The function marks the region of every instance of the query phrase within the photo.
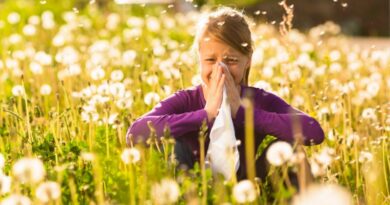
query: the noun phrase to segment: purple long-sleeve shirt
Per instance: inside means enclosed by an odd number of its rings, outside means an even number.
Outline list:
[[[134,142],[145,141],[149,135],[150,131],[147,122],[150,121],[155,129],[157,136],[162,136],[166,125],[169,127],[171,135],[176,139],[186,142],[192,150],[196,159],[199,159],[199,144],[198,139],[199,131],[204,119],[208,125],[206,144],[206,151],[209,143],[209,136],[213,122],[209,122],[206,111],[204,109],[206,102],[203,93],[201,84],[184,90],[179,91],[162,101],[149,112],[137,119],[130,127],[127,133],[127,139],[128,145],[130,140]],[[298,119],[301,125],[301,129],[304,144],[318,144],[322,142],[324,138],[324,133],[320,125],[315,119],[300,111],[293,108],[282,99],[275,95],[262,89],[241,85],[241,98],[250,92],[253,97],[254,107],[255,149],[267,135],[271,135],[281,140],[292,142],[294,141],[292,119]],[[236,137],[236,139],[241,141],[241,145],[238,147],[240,156],[244,156],[245,140],[244,126],[245,122],[245,109],[240,106],[233,121]],[[240,164],[245,165],[245,157],[240,157]]]

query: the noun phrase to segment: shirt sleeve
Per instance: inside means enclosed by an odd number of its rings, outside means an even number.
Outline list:
[[[324,133],[320,125],[316,120],[305,113],[294,108],[288,104],[281,98],[271,93],[256,88],[256,92],[254,100],[255,104],[254,113],[254,126],[256,135],[261,134],[267,135],[268,134],[276,137],[279,139],[290,142],[294,142],[294,132],[293,126],[296,122],[298,129],[300,124],[300,129],[303,139],[304,145],[319,144],[324,140]],[[236,119],[243,127],[245,123],[245,111],[244,107],[240,106],[237,112]]]
[[[127,134],[127,144],[129,144],[130,140],[133,140],[133,142],[145,141],[150,135],[150,130],[148,124],[149,120],[156,132],[157,138],[163,135],[165,126],[168,126],[170,133],[173,137],[179,137],[184,135],[189,132],[199,131],[200,127],[205,119],[207,124],[209,124],[207,116],[207,112],[203,109],[188,111],[188,109],[190,106],[190,98],[186,91],[180,91],[167,98],[162,101],[158,104],[149,112],[137,119],[129,128]],[[132,137],[133,139],[129,139]]]

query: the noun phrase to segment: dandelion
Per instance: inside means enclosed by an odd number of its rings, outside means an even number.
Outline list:
[[[12,94],[17,97],[18,96],[24,96],[26,94],[25,91],[24,87],[21,85],[17,85],[13,87],[12,90]]]
[[[34,25],[28,24],[24,26],[23,29],[23,34],[25,34],[27,36],[32,36],[36,34],[36,29]]]
[[[1,174],[1,170],[4,168],[5,164],[5,159],[3,155],[3,154],[0,153],[0,172]]]
[[[351,133],[348,137],[347,135],[346,143],[349,148],[352,144],[353,143],[355,143],[359,141],[360,140],[360,136],[356,133]]]
[[[9,193],[11,189],[11,177],[4,175],[0,173],[0,195],[3,195]]]
[[[146,81],[149,85],[153,85],[157,84],[159,79],[158,76],[154,75],[151,75],[147,77]]]
[[[362,151],[359,153],[359,157],[358,161],[362,163],[369,162],[371,162],[373,158],[373,157],[372,153],[366,151]]]
[[[18,194],[13,194],[9,196],[2,201],[1,202],[2,205],[28,205],[32,204],[30,199],[26,196]]]
[[[17,24],[20,20],[21,17],[20,17],[19,13],[15,12],[11,12],[13,13],[10,13],[7,17],[8,22],[11,24]]]
[[[257,195],[255,187],[253,183],[249,180],[243,180],[234,186],[233,191],[233,195],[235,199],[238,203],[250,203],[254,201],[256,199]]]
[[[30,183],[28,182],[35,183],[40,181],[44,178],[45,174],[45,170],[42,161],[36,158],[29,158],[25,157],[20,159],[14,164],[12,169],[14,174],[18,180],[22,183]]]
[[[269,147],[269,149],[266,154],[266,157],[269,163],[275,166],[280,166],[286,162],[291,158],[293,154],[293,150],[290,144],[286,142],[282,141],[280,141],[273,144]]]
[[[47,182],[41,183],[38,187],[36,191],[36,195],[37,199],[43,203],[48,203],[49,201],[53,201],[58,199],[59,198],[61,194],[61,190],[60,186],[57,182],[49,181]]]
[[[111,125],[115,123],[116,119],[117,119],[118,113],[113,113],[108,116],[110,117],[104,118],[103,117],[103,122]]]
[[[133,164],[138,162],[139,161],[141,156],[140,151],[136,148],[127,148],[122,152],[121,157],[122,161],[126,164],[133,163]]]
[[[116,81],[121,81],[123,79],[124,75],[122,71],[120,70],[115,70],[111,72],[111,80]]]
[[[155,32],[159,31],[161,26],[160,27],[160,23],[156,17],[149,17],[149,19],[148,17],[146,21],[146,25],[148,29],[149,30]]]
[[[153,48],[153,54],[156,56],[163,56],[165,54],[166,50],[163,46],[158,45],[154,47]]]
[[[372,120],[376,120],[377,118],[376,114],[375,113],[375,109],[371,108],[367,108],[363,110],[361,115],[363,119],[370,120],[370,119]]]
[[[145,104],[150,105],[153,103],[151,102],[156,102],[160,101],[160,97],[157,93],[153,92],[150,92],[146,94],[144,98],[144,100]]]
[[[324,184],[320,185],[312,185],[308,187],[308,189],[298,195],[296,195],[293,199],[292,205],[310,205],[314,204],[319,205],[326,205],[330,204],[335,205],[352,205],[353,203],[352,197],[348,190],[338,185],[334,184]]]
[[[152,186],[151,195],[155,204],[172,204],[176,202],[177,201],[180,194],[180,190],[178,185],[175,180],[169,179],[164,179],[159,183],[155,184]]]
[[[92,70],[90,74],[91,78],[94,80],[98,80],[103,79],[105,75],[105,71],[101,68],[99,67],[97,68]]]
[[[122,64],[126,66],[134,65],[133,64],[135,59],[137,55],[136,51],[132,50],[126,50],[122,55]]]
[[[95,155],[93,153],[87,152],[82,152],[81,155],[80,155],[83,160],[88,161],[94,161],[95,159]]]
[[[81,117],[83,121],[88,123],[91,122],[96,122],[99,118],[99,114],[95,111],[91,112],[87,112],[83,111],[81,114]]]
[[[52,90],[50,85],[46,84],[45,84],[40,87],[40,91],[41,95],[45,95],[43,96],[47,95],[51,95],[50,94]]]

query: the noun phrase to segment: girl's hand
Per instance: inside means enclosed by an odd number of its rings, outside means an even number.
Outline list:
[[[223,64],[224,73],[226,77],[225,83],[227,96],[231,109],[231,114],[233,119],[235,118],[238,110],[241,103],[240,91],[241,89],[240,85],[235,84],[235,82],[232,76],[229,71],[228,67],[227,66]]]
[[[223,88],[225,80],[225,74],[223,73],[223,69],[221,65],[218,64],[218,65],[214,67],[211,76],[208,87],[207,88],[207,101],[204,109],[206,110],[208,116],[208,120],[211,121],[215,119],[217,115],[222,102],[223,92]]]

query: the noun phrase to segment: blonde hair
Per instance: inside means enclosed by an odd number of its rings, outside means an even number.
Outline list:
[[[242,12],[229,7],[220,7],[215,11],[211,12],[202,18],[197,27],[197,31],[195,36],[193,48],[197,55],[199,50],[200,38],[205,34],[217,39],[225,43],[238,51],[246,56],[251,57],[253,50],[253,42],[251,36],[251,32],[245,16]],[[248,79],[249,75],[250,67],[248,67],[240,84],[248,85]]]

